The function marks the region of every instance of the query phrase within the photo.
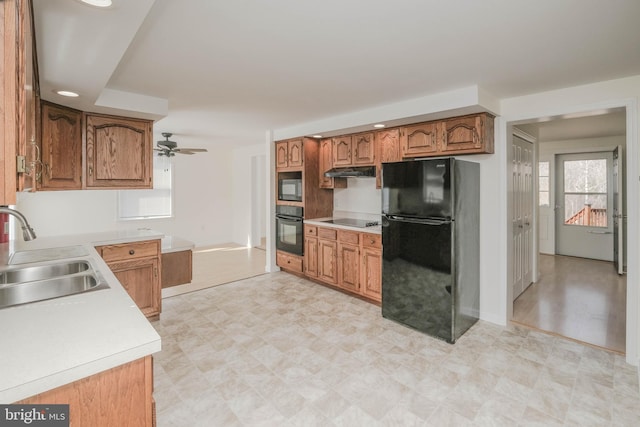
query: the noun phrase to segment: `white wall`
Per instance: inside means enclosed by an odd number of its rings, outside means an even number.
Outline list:
[[[266,229],[266,216],[263,206],[258,206],[262,201],[266,203],[266,194],[264,200],[251,191],[256,188],[256,178],[264,183],[264,177],[259,175],[264,173],[264,168],[253,168],[260,161],[266,161],[266,148],[263,143],[246,147],[240,147],[233,150],[232,161],[232,180],[227,179],[231,186],[232,192],[232,202],[230,207],[233,213],[231,241],[243,245],[250,245],[251,230],[257,228]],[[263,220],[259,224],[255,224],[254,208],[258,210]],[[266,185],[259,190],[264,194]]]
[[[234,216],[230,208],[233,204],[232,189],[232,149],[225,147],[208,147],[209,152],[188,156],[176,155],[172,160],[174,175],[174,218],[163,219],[119,221],[117,217],[117,191],[111,190],[47,191],[32,193],[19,193],[16,206],[27,218],[39,237],[99,232],[146,227],[155,229],[169,235],[174,235],[193,241],[198,247],[232,241],[231,225]]]
[[[333,190],[334,196],[334,217],[350,214],[348,217],[379,220],[381,213],[381,190],[376,188],[376,178],[347,178],[347,188]]]
[[[539,161],[545,161],[549,162],[550,168],[550,186],[549,190],[550,202],[549,206],[540,206],[538,215],[539,223],[539,249],[540,253],[555,254],[555,218],[553,206],[555,205],[555,154],[588,152],[601,151],[612,151],[618,146],[625,147],[626,141],[624,136],[617,137],[576,139],[557,141],[539,142],[538,147]],[[626,157],[624,147],[620,157],[624,163]]]

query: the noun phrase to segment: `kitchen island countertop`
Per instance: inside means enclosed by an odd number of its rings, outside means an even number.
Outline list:
[[[11,252],[57,248],[73,245],[83,245],[89,255],[75,258],[89,259],[109,284],[110,288],[0,309],[0,399],[0,403],[11,403],[84,378],[160,351],[161,347],[160,337],[95,250],[93,246],[157,239],[161,239],[163,235],[152,230],[138,230],[43,238],[28,242],[22,241],[0,244],[0,258],[5,266]]]

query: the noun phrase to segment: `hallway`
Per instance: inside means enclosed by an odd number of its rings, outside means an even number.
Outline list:
[[[626,276],[619,276],[610,262],[563,256],[557,256],[540,254],[540,280],[532,285],[514,301],[513,322],[589,344],[625,355],[626,327]]]

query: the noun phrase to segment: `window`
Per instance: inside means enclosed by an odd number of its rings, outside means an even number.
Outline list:
[[[122,220],[158,218],[172,217],[172,171],[170,158],[165,156],[154,156],[153,161],[153,189],[147,190],[122,190],[118,191],[119,218]]]
[[[607,227],[607,159],[586,160],[564,161],[563,167],[564,173],[564,223],[570,225],[576,225],[596,227]]]
[[[549,161],[542,161],[538,163],[538,181],[539,195],[539,206],[549,206],[550,201],[549,200],[550,195],[549,188]]]

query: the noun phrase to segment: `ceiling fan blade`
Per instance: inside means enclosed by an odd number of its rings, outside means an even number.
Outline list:
[[[173,150],[174,153],[190,155],[196,154],[195,153],[190,151],[184,150]]]
[[[193,148],[178,148],[173,151],[180,152],[188,151],[193,153],[200,152],[208,152],[208,150],[207,149]]]

